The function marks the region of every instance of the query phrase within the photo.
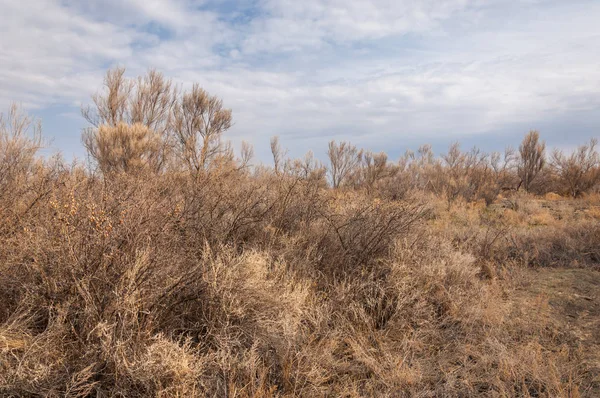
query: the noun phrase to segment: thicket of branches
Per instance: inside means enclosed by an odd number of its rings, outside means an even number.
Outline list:
[[[491,205],[501,192],[523,191],[540,195],[552,192],[567,196],[578,197],[586,193],[597,192],[600,187],[600,158],[596,148],[597,140],[593,139],[581,146],[572,154],[566,155],[561,150],[554,150],[548,160],[545,151],[545,146],[537,131],[531,131],[525,137],[517,153],[510,146],[503,152],[484,153],[476,148],[464,152],[458,143],[452,144],[446,153],[436,157],[429,145],[422,146],[416,153],[409,151],[396,162],[389,162],[385,153],[375,154],[358,149],[347,142],[330,142],[328,151],[330,180],[333,187],[349,187],[374,191],[397,198],[408,192],[425,191],[446,198],[449,204],[460,198],[468,202],[482,200]]]
[[[284,173],[320,179],[334,188],[364,189],[369,192],[399,198],[414,190],[427,191],[446,198],[450,203],[459,198],[469,201],[485,200],[489,205],[503,191],[515,191],[520,189],[537,194],[552,192],[577,197],[597,189],[600,181],[600,161],[594,138],[569,155],[555,149],[549,158],[539,132],[532,130],[524,138],[517,152],[510,147],[503,152],[484,153],[476,148],[464,152],[458,143],[453,143],[445,154],[436,157],[429,145],[422,146],[416,153],[408,151],[397,161],[390,161],[385,153],[373,153],[356,147],[349,142],[330,142],[327,152],[328,163],[324,165],[310,153],[303,159],[288,159],[277,136],[271,142],[274,170],[277,175]],[[178,170],[186,170],[197,174],[214,166],[233,162],[235,157],[230,146],[222,140],[222,134],[232,126],[231,110],[224,108],[221,100],[195,85],[189,92],[182,92],[170,81],[154,70],[137,79],[127,79],[123,67],[108,71],[104,82],[105,90],[93,96],[94,105],[84,109],[83,114],[92,126],[84,134],[84,146],[103,174],[144,169],[157,173]],[[247,166],[252,156],[251,146],[245,144],[241,156],[243,165]]]
[[[288,396],[467,396],[480,394],[512,396],[574,396],[588,373],[579,364],[577,351],[555,346],[555,329],[544,320],[517,317],[504,298],[508,286],[497,276],[507,264],[550,265],[577,254],[582,264],[600,262],[600,229],[595,221],[553,229],[551,236],[532,235],[528,228],[508,238],[506,220],[485,213],[466,229],[434,229],[445,216],[428,193],[433,193],[451,207],[459,199],[492,203],[501,191],[522,188],[534,192],[557,191],[577,197],[596,188],[598,180],[598,155],[593,141],[570,156],[555,151],[546,168],[544,148],[535,132],[527,136],[519,152],[485,154],[475,149],[464,153],[456,143],[439,159],[427,145],[393,163],[385,156],[358,149],[350,143],[329,143],[329,166],[322,163],[311,153],[300,159],[290,159],[276,137],[270,142],[275,167],[249,166],[253,151],[246,144],[237,157],[222,136],[232,124],[231,111],[197,85],[185,93],[154,70],[139,79],[127,79],[122,68],[107,73],[104,91],[93,97],[94,105],[83,111],[91,126],[82,137],[93,167],[36,156],[42,142],[37,123],[14,108],[0,122],[0,394],[8,396],[220,396],[235,397]],[[528,207],[517,197],[515,206],[522,215]]]

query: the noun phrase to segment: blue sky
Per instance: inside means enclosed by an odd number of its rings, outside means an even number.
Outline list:
[[[321,158],[330,139],[347,140],[372,151],[386,150],[392,158],[423,143],[431,143],[439,153],[457,139],[466,148],[476,145],[488,151],[517,145],[525,132],[536,127],[549,145],[568,149],[600,135],[600,1],[584,0],[318,0],[207,0],[0,0],[0,110],[6,110],[13,100],[42,119],[45,136],[52,139],[51,150],[61,150],[67,158],[84,156],[79,135],[85,124],[78,111],[101,86],[103,73],[112,65],[123,65],[133,77],[153,66],[186,88],[196,81],[234,110],[235,126],[226,134],[235,144],[243,140],[253,143],[259,160],[268,160],[269,138],[276,134],[292,156],[300,156],[310,148]]]

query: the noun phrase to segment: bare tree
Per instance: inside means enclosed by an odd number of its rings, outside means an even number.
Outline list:
[[[503,190],[510,190],[515,188],[518,182],[515,182],[516,177],[515,172],[515,166],[516,156],[514,148],[509,146],[505,148],[504,153],[497,152],[493,152],[490,157],[490,163],[494,176],[495,184],[497,187],[498,193]]]
[[[181,95],[171,82],[160,73],[151,69],[145,75],[133,80],[125,77],[125,68],[118,67],[108,71],[104,80],[105,91],[92,96],[94,105],[82,110],[83,116],[95,127],[86,133],[86,147],[92,148],[93,137],[98,136],[100,126],[118,127],[119,134],[114,137],[113,143],[135,142],[141,137],[133,137],[128,141],[118,135],[129,131],[119,124],[142,125],[158,135],[160,140],[156,150],[161,152],[152,158],[161,160],[164,164],[172,148],[188,169],[198,172],[208,167],[209,163],[220,156],[224,159],[232,158],[231,147],[221,144],[221,134],[231,127],[231,110],[223,108],[222,101],[215,96],[211,96],[196,83],[190,92],[185,92]],[[97,152],[91,157],[104,156]],[[138,126],[134,130],[139,133],[142,129]],[[102,135],[110,136],[105,129]],[[121,152],[127,152],[127,148],[122,148]]]
[[[129,124],[140,123],[162,135],[168,130],[172,110],[177,98],[177,91],[170,80],[166,79],[161,73],[151,68],[144,76],[133,79],[125,78],[125,68],[117,67],[107,71],[104,80],[104,90],[91,96],[95,105],[81,109],[83,116],[93,126],[107,125],[115,127],[122,122]]]
[[[308,151],[303,158],[293,159],[286,159],[283,170],[286,175],[295,177],[297,179],[306,180],[314,182],[318,182],[322,181],[325,186],[326,184],[326,168],[319,160],[315,158],[312,151]]]
[[[520,159],[518,166],[518,174],[521,181],[519,186],[522,186],[528,192],[530,191],[532,183],[536,177],[545,165],[545,143],[539,140],[539,132],[535,130],[531,130],[524,138],[519,148]]]
[[[130,124],[140,123],[164,137],[170,127],[172,115],[172,111],[177,99],[177,91],[172,84],[171,80],[165,79],[163,75],[152,68],[145,76],[139,76],[134,86],[135,90],[130,99]]]
[[[173,132],[175,137],[175,148],[178,155],[190,170],[197,172],[208,168],[211,162],[221,155],[226,155],[227,149],[221,142],[221,135],[232,126],[231,110],[223,108],[222,100],[209,94],[196,83],[190,92],[185,93],[175,108]]]
[[[576,197],[591,189],[600,182],[600,158],[596,148],[598,142],[597,139],[592,139],[587,143],[578,147],[570,156],[566,156],[561,150],[554,150],[552,154],[552,167],[556,173],[560,183],[572,197]]]
[[[7,114],[0,113],[0,181],[11,176],[25,171],[34,161],[35,155],[42,145],[41,130],[41,125],[39,121],[32,118],[23,113],[17,105],[13,104],[10,108]]]
[[[356,169],[360,163],[362,158],[362,151],[357,149],[355,146],[347,142],[341,142],[338,144],[334,141],[329,141],[328,156],[330,163],[330,167],[329,172],[333,188],[339,188]]]
[[[416,153],[409,151],[404,155],[404,159],[401,159],[401,163],[404,163],[411,182],[412,187],[423,190],[427,189],[440,194],[439,180],[441,169],[442,169],[440,160],[435,157],[432,147],[428,143],[419,147]]]
[[[242,141],[241,146],[240,156],[239,160],[240,168],[245,168],[249,166],[251,161],[254,156],[254,150],[253,146],[249,143],[245,141]]]
[[[462,152],[459,143],[455,143],[450,146],[448,153],[442,156],[444,163],[444,170],[441,174],[443,190],[448,201],[449,206],[456,198],[461,197],[468,201],[481,197],[487,197],[486,202],[491,200],[488,196],[488,185],[491,179],[491,168],[489,164],[489,156],[478,149],[474,148],[468,152]]]
[[[280,144],[278,136],[273,136],[270,141],[270,146],[274,164],[274,170],[277,175],[281,174],[283,164],[287,151],[283,150]]]
[[[125,68],[121,67],[112,69],[108,70],[104,79],[104,92],[94,94],[92,98],[94,105],[82,109],[82,114],[87,121],[94,126],[106,125],[115,127],[121,122],[131,123],[130,100],[135,83],[125,77]]]
[[[388,159],[387,154],[383,152],[375,153],[368,151],[363,154],[359,169],[357,173],[355,185],[365,187],[369,193],[374,189],[377,183],[383,179],[392,175],[398,171],[398,166],[389,165],[387,161]]]
[[[7,114],[0,113],[0,199],[6,203],[5,199],[9,196],[16,198],[22,194],[23,187],[25,186],[24,182],[34,165],[36,160],[36,154],[42,145],[41,130],[41,125],[39,121],[32,118],[23,113],[17,105],[13,104],[10,108]],[[0,207],[0,215],[3,211]]]
[[[177,98],[177,91],[170,80],[164,78],[162,74],[152,69],[148,71],[146,75],[131,80],[125,76],[125,68],[117,67],[107,71],[104,80],[104,90],[92,96],[94,105],[82,109],[83,117],[93,126],[84,133],[84,144],[88,149],[93,148],[98,151],[97,145],[101,142],[105,145],[116,145],[120,143],[127,143],[137,148],[141,143],[133,144],[142,138],[139,136],[129,139],[119,136],[130,131],[152,137],[152,146],[158,153],[152,156],[153,161],[160,159],[160,163],[151,165],[153,169],[160,169],[167,160],[170,147],[169,138],[173,108]],[[127,153],[127,148],[113,148],[108,152],[90,153],[91,157],[97,160],[106,161],[109,152],[114,154],[118,152]],[[126,129],[122,124],[131,125],[140,125],[133,129]],[[145,126],[150,131],[142,133],[141,126]],[[109,135],[108,127],[117,129]],[[99,129],[103,126],[104,130],[101,134]],[[157,141],[154,133],[158,134],[159,140]],[[106,162],[101,168],[107,168]]]

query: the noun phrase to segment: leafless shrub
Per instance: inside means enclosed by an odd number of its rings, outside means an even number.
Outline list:
[[[401,237],[411,231],[414,224],[421,220],[425,215],[427,210],[419,203],[412,204],[402,203],[373,203],[357,198],[355,202],[341,207],[335,201],[324,215],[324,224],[323,232],[312,239],[316,244],[317,254],[323,267],[322,271],[335,277],[343,277],[354,272],[358,272],[361,267],[368,267],[375,261],[386,256],[389,249],[393,247],[394,239]]]
[[[227,147],[222,144],[221,139],[222,133],[230,128],[232,122],[231,111],[223,108],[222,100],[210,95],[196,84],[191,91],[183,94],[175,109],[174,126],[175,146],[177,155],[191,171],[197,172],[204,170],[214,161],[220,158],[229,156]]]
[[[600,261],[600,251],[598,247],[600,240],[600,229],[597,222],[584,221],[574,225],[556,226],[551,226],[542,230],[514,232],[506,243],[505,252],[512,260],[522,265],[537,267],[580,266],[597,267]]]
[[[54,178],[61,168],[61,163],[58,156],[46,160],[36,157],[37,153],[42,146],[41,127],[40,122],[25,114],[15,103],[6,115],[0,113],[0,220],[0,235],[18,229],[26,215],[35,210],[36,205],[49,195],[53,187]]]
[[[539,132],[532,130],[524,138],[519,148],[519,153],[520,157],[518,167],[518,174],[521,181],[520,185],[529,193],[533,182],[545,165],[545,143],[539,141]]]
[[[488,185],[493,184],[490,165],[488,161],[488,156],[475,148],[469,152],[463,153],[460,149],[459,143],[454,143],[450,148],[447,154],[442,157],[445,163],[444,173],[440,176],[442,180],[441,185],[449,204],[460,197],[467,201],[472,201],[484,196],[488,197],[492,196],[487,192],[494,189]]]
[[[366,151],[363,155],[359,166],[350,177],[351,182],[349,183],[356,189],[366,189],[367,193],[374,193],[384,182],[386,180],[394,177],[399,170],[398,166],[394,165],[388,163],[388,158],[386,154],[382,152],[376,154],[370,151]]]
[[[333,188],[338,188],[343,185],[352,173],[354,173],[361,161],[362,157],[362,152],[348,142],[341,142],[338,144],[334,141],[330,141],[327,154],[330,162],[329,172],[331,181]]]
[[[270,147],[273,159],[274,165],[274,170],[277,175],[281,173],[283,166],[286,153],[281,147],[278,136],[273,136],[270,141]]]
[[[283,168],[285,173],[286,174],[295,178],[311,181],[325,187],[326,183],[326,168],[319,160],[315,158],[313,153],[309,150],[302,159],[287,159]]]
[[[141,76],[136,79],[130,79],[125,76],[126,69],[120,66],[107,71],[104,81],[105,92],[93,94],[92,99],[95,105],[83,108],[82,113],[85,119],[95,127],[105,125],[116,127],[121,123],[132,124],[142,124],[161,135],[166,134],[170,126],[171,113],[177,97],[177,91],[170,80],[165,79],[162,74],[154,70],[150,69],[145,76]]]
[[[7,114],[0,113],[0,191],[0,195],[7,194],[18,185],[23,183],[21,179],[27,177],[32,170],[36,161],[35,155],[41,147],[42,143],[40,122],[33,119],[23,114],[17,105],[14,103]]]
[[[552,166],[556,173],[563,190],[567,191],[570,196],[577,197],[590,190],[600,182],[600,157],[596,149],[597,139],[591,139],[590,142],[579,147],[569,156],[564,155],[563,151],[557,150],[553,151],[552,156]]]

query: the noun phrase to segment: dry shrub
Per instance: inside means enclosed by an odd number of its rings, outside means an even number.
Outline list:
[[[573,197],[581,196],[583,193],[590,192],[600,181],[600,156],[596,148],[598,140],[592,138],[589,142],[579,147],[569,156],[564,155],[562,151],[555,150],[552,155],[552,166],[558,177],[558,182],[563,192],[567,193]]]
[[[244,397],[293,396],[573,396],[584,389],[579,353],[562,327],[521,309],[512,298],[520,265],[598,265],[600,229],[591,209],[593,197],[572,201],[542,201],[520,193],[495,206],[459,195],[449,203],[443,187],[425,188],[440,166],[427,148],[396,174],[380,178],[383,166],[368,161],[354,189],[348,173],[339,178],[342,189],[328,189],[323,168],[310,154],[301,160],[283,160],[276,170],[248,168],[246,160],[236,161],[211,139],[195,149],[211,151],[209,168],[203,162],[159,168],[153,166],[155,150],[142,150],[99,175],[79,165],[65,165],[60,160],[42,161],[36,158],[37,139],[3,128],[0,164],[1,182],[15,191],[0,192],[0,196],[0,269],[0,396],[211,396]],[[162,144],[167,125],[142,112],[151,92],[168,94],[159,110],[169,106],[170,88],[154,74],[136,84],[143,90],[134,96],[119,74],[110,75],[113,100],[97,98],[104,119],[116,121],[111,129],[145,148],[147,134],[160,130]],[[389,194],[381,187],[410,175],[418,179],[407,192]],[[130,145],[115,140],[119,152]],[[139,125],[119,124],[135,117]]]
[[[548,354],[549,340],[534,344],[539,329],[510,317],[511,303],[504,298],[506,286],[500,279],[482,280],[479,252],[467,244],[458,247],[448,236],[433,233],[424,221],[435,206],[425,205],[422,198],[408,202],[374,199],[360,192],[327,190],[319,181],[286,174],[253,174],[244,169],[226,168],[203,174],[118,174],[102,179],[75,167],[55,174],[51,194],[41,198],[10,233],[3,233],[0,267],[0,299],[5,303],[0,321],[0,391],[6,395],[79,396],[411,396],[528,395],[565,395],[573,357]],[[462,228],[473,227],[475,214],[491,211],[484,206],[465,204]],[[501,247],[493,241],[487,249],[493,259]]]
[[[544,195],[544,199],[550,201],[554,201],[561,200],[562,198],[559,194],[552,192],[548,192],[548,193]]]
[[[600,244],[600,226],[594,216],[594,206],[592,201],[574,201],[542,200],[520,195],[512,201],[516,204],[516,217],[506,217],[506,210],[502,222],[508,227],[506,237],[499,242],[498,253],[502,253],[497,261],[515,261],[520,264],[536,266],[560,266],[575,265],[596,267],[600,260],[600,253],[597,248]]]
[[[524,138],[519,148],[519,154],[520,156],[518,168],[518,174],[521,181],[520,185],[522,185],[525,191],[530,192],[534,181],[545,165],[545,143],[540,140],[540,136],[538,131],[532,129]]]
[[[550,227],[542,230],[520,231],[512,235],[507,249],[507,253],[509,257],[525,265],[536,266],[564,266],[568,265],[597,267],[600,262],[600,227],[597,221],[588,221],[570,225]]]
[[[480,276],[493,279],[500,278],[507,284],[512,284],[515,277],[518,281],[519,267],[582,267],[597,268],[600,263],[600,253],[597,248],[600,247],[600,225],[595,215],[595,204],[590,200],[569,200],[553,201],[541,200],[526,194],[518,193],[501,203],[483,208],[470,205],[454,205],[450,214],[444,212],[440,206],[434,206],[436,216],[429,222],[430,232],[451,241],[457,249],[471,253],[475,256],[481,269]]]
[[[138,123],[130,126],[120,121],[116,126],[101,125],[97,130],[88,130],[84,138],[84,143],[89,153],[97,162],[100,168],[105,174],[117,172],[132,173],[139,172],[144,170],[159,171],[164,163],[164,150],[159,135],[143,125]]]
[[[17,105],[13,105],[7,114],[0,113],[0,219],[0,230],[7,232],[16,227],[21,217],[28,213],[36,203],[47,195],[51,189],[51,180],[56,170],[55,160],[44,161],[36,156],[42,145],[41,128],[40,122],[24,114]]]
[[[298,249],[305,252],[316,267],[316,273],[326,277],[323,282],[336,281],[360,273],[365,268],[369,269],[381,259],[388,257],[396,239],[406,236],[427,213],[427,209],[420,203],[407,203],[380,201],[345,193],[343,197],[333,196],[322,209],[318,216],[304,233],[298,237],[302,240],[294,242]]]
[[[533,226],[544,226],[551,225],[555,223],[555,219],[554,218],[550,212],[546,210],[536,214],[532,215],[530,219],[529,220],[529,224]]]

